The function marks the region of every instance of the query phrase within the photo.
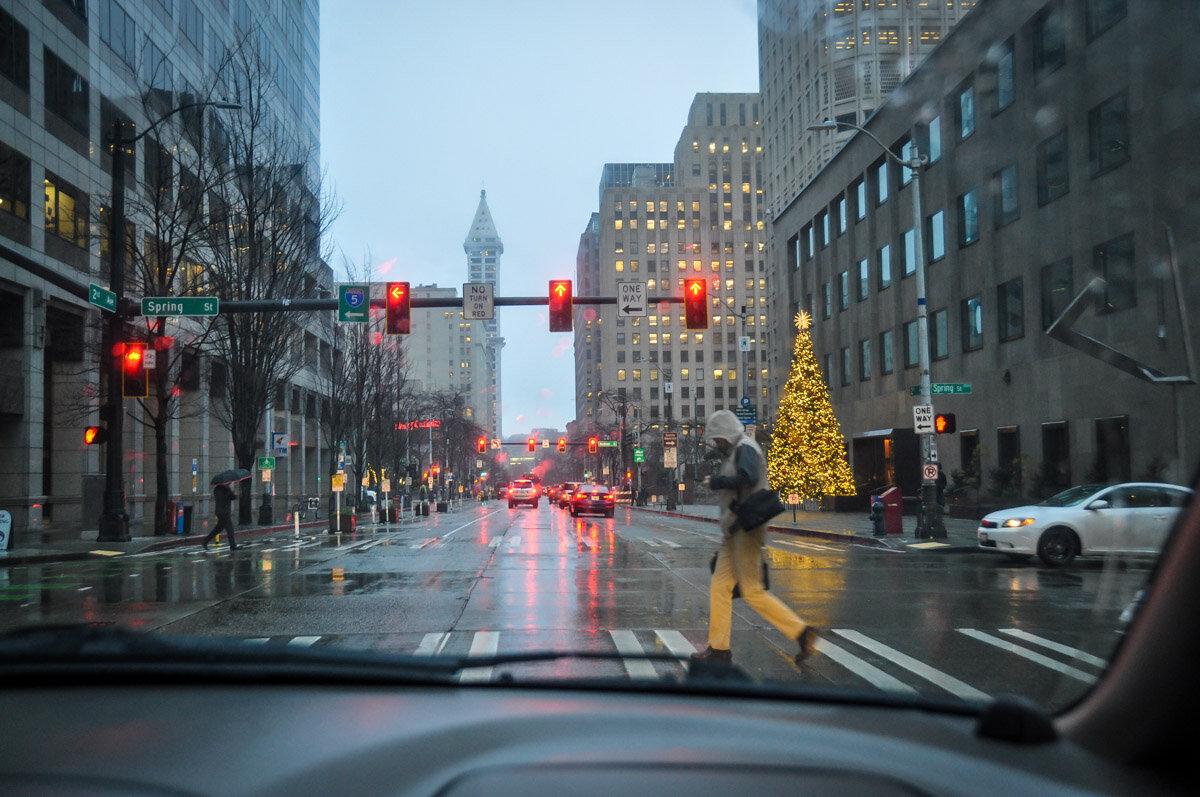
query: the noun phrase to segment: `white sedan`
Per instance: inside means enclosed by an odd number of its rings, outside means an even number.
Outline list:
[[[1012,555],[1036,555],[1049,567],[1062,567],[1070,564],[1077,555],[1108,554],[1158,554],[1182,507],[1191,499],[1192,490],[1177,485],[1147,482],[1132,482],[1113,485],[1090,484],[1073,487],[1038,504],[990,513],[983,518],[977,531],[978,546]]]

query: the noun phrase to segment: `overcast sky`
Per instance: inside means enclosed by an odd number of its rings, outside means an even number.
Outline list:
[[[695,93],[758,90],[755,0],[432,0],[323,0],[321,7],[321,157],[343,210],[333,229],[334,271],[341,282],[343,260],[372,269],[373,279],[461,287],[468,277],[463,244],[483,187],[503,245],[498,296],[544,295],[550,278],[573,277],[579,237],[598,204],[599,175],[605,162],[669,162]],[[540,427],[564,428],[574,417],[573,336],[549,333],[545,308],[515,307],[497,309],[505,345],[502,367],[502,423],[505,436]]]

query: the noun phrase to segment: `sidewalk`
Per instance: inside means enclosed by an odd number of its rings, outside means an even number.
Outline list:
[[[979,551],[976,536],[979,521],[945,517],[946,538],[934,540],[916,539],[916,516],[904,516],[903,521],[903,533],[880,538],[872,536],[872,524],[865,513],[792,510],[788,509],[768,526],[772,532],[835,540],[849,541],[861,544],[898,550],[949,552]],[[716,521],[719,507],[710,504],[679,505],[674,511],[643,506],[635,510],[672,516]]]

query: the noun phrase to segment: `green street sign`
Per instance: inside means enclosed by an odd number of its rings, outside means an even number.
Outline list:
[[[370,303],[369,298],[369,285],[360,285],[344,284],[339,286],[339,299],[338,322],[364,322],[368,321]]]
[[[599,447],[618,447],[618,442],[613,440],[600,440],[598,443]]]
[[[634,460],[635,464],[641,464],[645,462],[645,453],[644,449],[640,448],[634,448]]]
[[[219,314],[219,299],[215,297],[143,297],[142,302],[142,315],[147,316],[215,316]]]
[[[116,308],[116,293],[94,284],[89,284],[89,303],[109,312],[115,312]]]
[[[275,457],[258,457],[258,468],[261,470],[271,470],[275,469]]]
[[[972,394],[972,383],[931,383],[931,395],[939,395]],[[920,386],[914,386],[910,388],[910,395],[915,396],[920,395]]]

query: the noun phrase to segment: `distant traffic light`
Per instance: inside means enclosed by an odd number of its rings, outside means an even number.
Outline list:
[[[478,453],[482,454],[486,453],[487,447],[487,437],[480,437],[477,442],[477,449]]]
[[[388,334],[409,334],[411,330],[410,301],[409,282],[388,282],[386,296],[386,330]]]
[[[598,439],[595,437],[590,437],[588,440],[588,452],[593,454],[598,452]]]
[[[432,467],[432,473],[434,481],[438,481],[440,474],[440,465],[435,463]]]
[[[128,398],[145,398],[148,394],[148,380],[144,357],[145,344],[140,342],[124,343],[124,350],[122,354],[122,396]]]
[[[528,452],[534,452],[536,448],[536,438],[531,437],[527,439]]]
[[[106,431],[103,427],[95,426],[90,426],[85,429],[84,436],[85,445],[101,444],[106,442]]]
[[[565,453],[567,443],[566,438],[559,437],[557,443],[557,449],[558,453]]]
[[[940,434],[953,433],[956,431],[956,416],[952,413],[944,413],[940,414],[936,414],[934,420],[934,425],[936,433]]]
[[[572,284],[571,280],[550,280],[549,285],[549,298],[548,302],[549,316],[549,331],[554,332],[571,332],[573,327],[573,311]]]
[[[706,280],[702,278],[689,278],[684,282],[686,326],[687,329],[708,329],[708,301]]]

